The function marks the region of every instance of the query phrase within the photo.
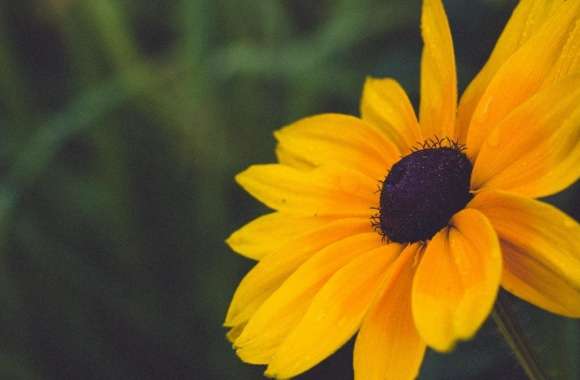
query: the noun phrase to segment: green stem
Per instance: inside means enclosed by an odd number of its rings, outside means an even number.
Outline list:
[[[523,369],[530,380],[547,380],[531,350],[527,341],[520,327],[517,323],[508,305],[500,295],[496,302],[495,308],[492,314],[492,317],[498,329],[516,357],[517,361]]]

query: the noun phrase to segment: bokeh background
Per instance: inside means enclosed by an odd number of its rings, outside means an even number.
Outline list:
[[[221,326],[228,303],[237,283],[253,263],[232,253],[222,241],[229,233],[266,210],[233,184],[233,175],[252,163],[274,161],[272,131],[298,118],[322,112],[356,113],[365,76],[393,76],[403,83],[417,105],[420,51],[419,0],[177,0],[171,1],[89,0],[0,0],[0,379],[261,379],[263,368],[245,365],[236,358]],[[516,1],[512,0],[446,1],[455,39],[461,89],[485,60]],[[450,355],[429,354],[421,373],[421,379],[523,379],[523,374],[489,322],[473,341],[461,345]],[[555,379],[580,379],[580,331],[578,322],[552,316],[523,303],[510,299],[544,366]],[[351,379],[351,344],[300,379]],[[579,218],[578,185],[550,200]]]

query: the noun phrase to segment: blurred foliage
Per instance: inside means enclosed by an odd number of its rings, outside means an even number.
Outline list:
[[[125,0],[7,0],[0,2],[0,295],[0,379],[257,379],[263,369],[240,363],[225,338],[221,324],[236,284],[252,263],[231,253],[222,241],[231,231],[266,210],[234,185],[232,176],[251,163],[273,161],[273,130],[302,116],[329,111],[356,114],[364,76],[396,76],[417,102],[420,45],[419,30],[419,0],[258,1],[196,0],[136,2]],[[454,33],[462,88],[483,63],[516,1],[503,0],[451,1],[446,1]],[[423,379],[519,379],[523,375],[492,326],[486,326],[475,338],[447,356],[429,353],[422,372]],[[549,315],[523,303],[513,301],[534,344],[554,378],[580,379],[579,323]],[[346,347],[302,379],[348,379],[351,375],[351,347]],[[580,214],[577,186],[551,200],[577,218]]]

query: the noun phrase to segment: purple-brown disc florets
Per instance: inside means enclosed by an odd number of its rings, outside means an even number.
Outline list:
[[[436,144],[425,144],[419,149],[404,157],[393,166],[382,184],[380,196],[380,208],[374,222],[375,228],[389,241],[400,243],[410,243],[429,240],[440,230],[446,226],[453,215],[464,207],[472,197],[470,193],[470,180],[472,169],[472,164],[463,151],[463,147],[452,142],[447,146],[443,146],[438,139]]]

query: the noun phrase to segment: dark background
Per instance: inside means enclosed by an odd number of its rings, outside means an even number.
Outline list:
[[[253,263],[232,253],[222,241],[229,233],[266,210],[235,186],[232,176],[251,163],[274,161],[272,130],[306,115],[332,111],[357,114],[362,85],[367,75],[396,77],[406,88],[417,105],[420,51],[419,0],[239,0],[186,0],[164,1],[99,0],[0,0],[0,379],[259,379],[263,369],[240,363],[226,340],[221,325],[234,287]],[[489,53],[516,1],[504,0],[453,1],[445,1],[454,33],[461,89],[472,78]],[[489,322],[470,343],[461,344],[452,355],[427,354],[421,379],[522,379],[522,372]],[[578,322],[550,315],[513,299],[514,307],[543,363],[555,379],[580,379],[580,330]],[[306,379],[351,379],[351,345],[301,378]],[[580,214],[578,186],[550,200],[577,218]]]

